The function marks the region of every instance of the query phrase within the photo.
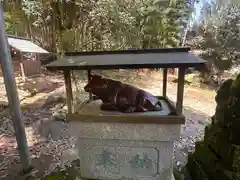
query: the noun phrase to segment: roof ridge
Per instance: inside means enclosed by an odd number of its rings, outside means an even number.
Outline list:
[[[17,36],[11,35],[7,35],[7,37],[16,39],[20,39],[24,40],[31,41],[31,39]]]

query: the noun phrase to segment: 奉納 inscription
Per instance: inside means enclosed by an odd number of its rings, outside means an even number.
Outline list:
[[[113,154],[105,150],[103,150],[102,154],[98,155],[97,156],[98,161],[97,159],[97,165],[104,166],[105,168],[109,166],[112,166],[117,167],[117,159],[116,155]]]
[[[88,157],[84,156],[87,162],[82,162],[82,164],[87,164],[91,165],[86,169],[92,169],[95,175],[99,177],[107,177],[112,176],[121,178],[122,176],[129,177],[155,177],[158,173],[158,166],[159,160],[158,156],[159,156],[157,149],[153,148],[137,147],[120,147],[98,146],[93,146],[88,149]]]
[[[148,155],[145,153],[142,154],[138,153],[134,156],[133,156],[132,160],[130,162],[132,168],[146,168],[151,169],[153,166],[153,161],[150,157],[149,159]]]

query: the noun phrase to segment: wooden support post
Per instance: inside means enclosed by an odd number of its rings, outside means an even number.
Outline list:
[[[88,83],[90,81],[91,75],[91,69],[88,69]],[[92,94],[93,93],[89,92],[89,100],[92,100]]]
[[[163,91],[163,96],[166,97],[167,93],[167,76],[168,70],[169,69],[165,68],[163,70],[163,87],[162,91],[163,89],[162,93]]]
[[[8,40],[6,34],[4,30],[4,18],[3,13],[2,6],[0,3],[0,56],[1,66],[3,74],[4,82],[8,99],[9,107],[15,133],[17,144],[17,146],[20,158],[20,162],[22,166],[22,170],[26,173],[32,170],[31,160],[30,157],[24,124],[24,121],[22,117],[22,113],[20,108],[20,104],[17,89],[17,87],[13,71],[12,61],[11,54],[10,55]]]
[[[66,90],[67,101],[68,109],[68,113],[72,114],[73,112],[73,101],[72,86],[71,81],[70,70],[65,70],[64,73],[65,86]]]
[[[23,57],[22,53],[20,51],[20,66],[21,76],[22,76],[24,83],[26,81],[26,77],[24,68],[23,63],[24,58]]]
[[[178,78],[177,93],[177,98],[176,109],[181,115],[182,113],[183,103],[184,87],[185,70],[185,68],[179,68],[178,71]]]

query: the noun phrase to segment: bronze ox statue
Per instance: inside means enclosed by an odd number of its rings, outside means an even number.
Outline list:
[[[90,92],[98,98],[102,100],[103,103],[100,105],[101,110],[110,111],[118,111],[126,113],[140,112],[155,111],[161,111],[162,109],[161,103],[156,97],[149,93],[141,89],[134,87],[134,86],[110,79],[104,78],[98,75],[91,75],[88,83],[84,88],[85,92]]]

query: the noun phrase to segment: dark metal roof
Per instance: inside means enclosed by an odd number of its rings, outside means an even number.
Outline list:
[[[58,70],[77,69],[81,70],[88,69],[126,69],[149,68],[166,68],[189,67],[195,67],[203,64],[207,62],[206,61],[188,52],[191,48],[169,48],[165,49],[145,49],[114,51],[76,52],[70,52],[66,53],[62,58],[45,66],[49,70]]]

